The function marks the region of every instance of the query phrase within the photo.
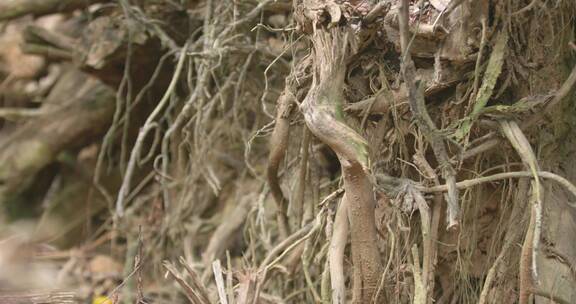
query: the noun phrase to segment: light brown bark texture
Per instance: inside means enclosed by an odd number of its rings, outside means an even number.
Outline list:
[[[85,7],[89,6],[91,4],[101,2],[106,2],[109,0],[4,0],[0,2],[0,20],[17,18],[29,14],[36,16],[45,15],[59,12],[63,12]]]
[[[379,250],[377,246],[377,236],[374,211],[375,205],[373,186],[370,179],[368,145],[364,138],[345,123],[342,116],[343,90],[345,71],[347,35],[345,30],[337,28],[330,30],[324,30],[314,33],[312,38],[314,50],[314,64],[315,74],[312,86],[301,106],[303,111],[307,126],[313,134],[326,144],[337,154],[343,173],[346,204],[350,226],[350,234],[352,245],[352,258],[354,266],[353,295],[353,303],[369,303],[376,292],[381,274],[382,266]]]
[[[46,114],[29,121],[7,136],[3,136],[0,140],[0,205],[6,203],[10,198],[18,195],[30,185],[38,172],[54,161],[64,150],[79,148],[91,142],[96,138],[104,133],[112,118],[114,107],[114,92],[97,80],[79,72],[73,70],[63,77],[46,101]]]

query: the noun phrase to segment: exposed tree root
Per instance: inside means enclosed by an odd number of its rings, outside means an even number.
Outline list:
[[[124,207],[125,201],[131,188],[131,184],[136,165],[142,157],[141,154],[146,136],[153,130],[158,128],[158,124],[156,120],[167,105],[171,95],[174,94],[174,91],[184,66],[188,44],[186,44],[182,49],[179,55],[179,58],[174,75],[164,95],[150,115],[149,115],[144,124],[140,129],[136,142],[131,152],[130,157],[124,178],[118,196],[116,203],[116,215],[122,217],[124,213]]]
[[[348,214],[350,222],[354,271],[353,302],[358,303],[366,303],[372,299],[378,285],[382,267],[379,251],[376,245],[377,238],[374,214],[374,194],[370,180],[368,150],[366,141],[352,129],[344,123],[342,115],[343,93],[345,70],[345,61],[348,44],[348,37],[345,30],[340,28],[334,28],[330,30],[317,30],[312,37],[314,52],[314,76],[312,86],[301,106],[307,125],[312,133],[331,148],[338,156],[342,168],[347,201]]]
[[[531,193],[530,197],[531,211],[530,223],[528,227],[528,231],[522,247],[522,252],[520,260],[519,281],[519,303],[523,304],[528,303],[530,295],[530,290],[536,286],[538,281],[536,260],[539,247],[542,222],[542,189],[538,175],[539,170],[536,157],[527,139],[516,123],[512,121],[499,121],[502,131],[521,158],[524,166],[532,172],[534,178],[531,182]]]
[[[120,0],[103,5],[92,5],[103,0],[0,0],[0,46],[0,82],[0,206],[8,195],[34,218],[5,224],[0,212],[0,239],[13,235],[9,231],[34,222],[34,241],[69,231],[68,225],[78,226],[63,241],[52,239],[46,243],[63,248],[25,248],[19,245],[7,251],[16,258],[0,259],[0,282],[32,264],[9,270],[11,262],[26,254],[33,263],[49,260],[63,266],[56,278],[100,284],[85,268],[95,254],[117,259],[122,283],[112,291],[111,302],[170,302],[250,304],[285,303],[474,303],[523,303],[566,303],[575,298],[575,248],[571,243],[576,206],[575,166],[568,160],[576,149],[573,95],[576,67],[565,81],[565,67],[573,68],[574,54],[567,42],[574,39],[576,3],[572,0],[545,1],[381,0],[248,0],[244,1],[186,0]],[[70,86],[52,103],[71,66],[100,80],[66,79]],[[160,261],[184,255],[186,261],[167,266],[169,281]],[[91,286],[85,297],[109,294],[108,287]],[[119,218],[114,215],[114,199],[107,192],[116,194]],[[326,202],[345,192],[340,204]],[[112,127],[100,142],[99,137],[112,120]],[[444,220],[460,229],[446,231]],[[542,218],[540,198],[548,203]],[[5,244],[0,244],[0,257],[6,257]],[[7,11],[33,3],[17,13]],[[77,176],[86,176],[86,182],[73,181]],[[26,12],[26,18],[6,21]],[[20,38],[7,39],[15,30]],[[511,145],[514,149],[489,150]],[[35,18],[53,12],[54,16]]]
[[[267,173],[267,178],[269,187],[277,207],[277,220],[280,236],[283,240],[289,235],[290,231],[287,216],[287,210],[288,202],[284,195],[280,186],[278,175],[278,170],[281,162],[284,157],[288,143],[290,127],[290,114],[294,105],[294,97],[288,86],[278,100],[278,105],[274,130],[270,139],[270,152],[268,160]]]
[[[538,176],[539,166],[535,155],[526,137],[516,122],[510,121],[501,121],[500,124],[503,132],[519,155],[525,167],[531,171],[533,175],[531,200],[532,206],[530,225],[528,229],[532,231],[530,235],[533,239],[530,246],[532,250],[531,265],[534,283],[538,280],[536,260],[539,247],[542,222],[542,206],[543,190]]]
[[[442,208],[443,199],[441,194],[437,193],[434,195],[433,206],[431,212],[427,212],[429,208],[421,203],[418,206],[420,210],[421,216],[423,239],[423,253],[422,274],[424,286],[427,293],[427,303],[432,303],[435,283],[435,270],[437,258],[438,246],[438,232]],[[418,153],[414,155],[414,161],[423,172],[433,181],[436,186],[440,184],[439,178],[426,159],[420,154]]]
[[[430,143],[442,171],[442,176],[446,180],[448,187],[448,228],[458,225],[459,212],[458,197],[458,190],[456,186],[456,172],[451,163],[447,153],[444,141],[426,109],[425,102],[421,87],[416,82],[416,73],[414,65],[409,52],[409,4],[409,0],[401,0],[401,4],[399,7],[400,38],[402,50],[402,72],[409,94],[410,108],[418,126],[422,131]]]
[[[531,172],[527,171],[518,171],[514,172],[510,172],[500,173],[492,175],[458,182],[455,186],[459,189],[469,188],[484,183],[507,179],[511,178],[532,177],[535,175]],[[572,195],[576,197],[576,186],[566,179],[554,173],[543,171],[537,171],[537,176],[555,181],[566,188]],[[448,185],[440,185],[429,187],[417,186],[418,189],[424,192],[443,192],[448,190]],[[567,202],[570,206],[576,207],[574,203]]]

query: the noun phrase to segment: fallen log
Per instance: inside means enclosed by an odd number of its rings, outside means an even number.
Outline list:
[[[6,1],[0,1],[0,20],[6,20],[13,19],[27,15],[41,16],[60,12],[64,12],[86,7],[92,4],[102,2],[106,2],[109,0],[10,0]]]
[[[46,104],[41,108],[47,108],[46,113],[27,122],[14,131],[6,135],[0,136],[0,205],[4,206],[7,202],[15,198],[33,182],[36,174],[54,161],[62,151],[82,147],[90,143],[104,133],[112,118],[115,103],[113,90],[95,79],[75,70],[71,70],[68,74],[62,77],[47,99]]]

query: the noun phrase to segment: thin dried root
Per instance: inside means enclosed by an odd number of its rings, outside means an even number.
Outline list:
[[[148,117],[144,124],[140,129],[139,133],[131,153],[127,168],[121,186],[116,203],[116,216],[121,217],[124,215],[124,208],[125,202],[131,189],[131,184],[132,178],[136,169],[136,163],[140,157],[146,136],[149,132],[157,127],[157,122],[155,122],[161,112],[167,105],[176,88],[178,81],[183,70],[189,43],[186,43],[184,47],[181,50],[176,68],[170,83],[162,98],[158,103],[156,107]]]
[[[459,217],[458,192],[456,185],[456,171],[450,162],[442,136],[435,125],[428,113],[426,107],[422,90],[416,83],[416,76],[415,67],[410,55],[409,49],[409,26],[408,22],[409,14],[409,0],[402,0],[398,10],[401,46],[403,55],[402,67],[404,82],[408,88],[410,108],[418,126],[422,131],[430,144],[442,171],[442,176],[446,180],[448,187],[448,229],[458,225]]]
[[[287,216],[287,207],[288,203],[281,189],[278,174],[278,170],[287,148],[289,136],[290,121],[289,117],[293,107],[293,97],[287,88],[279,98],[275,126],[270,141],[270,146],[271,150],[268,158],[267,177],[271,192],[277,207],[277,220],[281,239],[286,239],[290,232]]]
[[[530,295],[529,290],[534,287],[538,280],[538,275],[536,261],[537,254],[539,246],[542,223],[542,189],[538,175],[539,170],[536,157],[527,139],[516,122],[512,121],[500,121],[500,126],[502,131],[521,158],[526,168],[530,170],[534,178],[531,183],[532,193],[530,201],[532,205],[530,221],[527,234],[522,247],[522,252],[520,260],[520,269],[519,273],[520,279],[519,303],[523,304],[528,302]],[[530,267],[532,270],[532,276],[530,276]]]
[[[484,183],[513,178],[531,177],[535,176],[533,172],[525,171],[515,171],[513,172],[506,172],[463,181],[456,183],[456,187],[459,189],[465,189]],[[576,198],[576,186],[566,179],[554,173],[545,171],[538,171],[536,173],[538,177],[549,179],[558,183],[564,187]],[[447,191],[448,187],[447,185],[441,185],[437,186],[428,187],[420,186],[415,186],[419,191],[431,193],[434,192],[442,192]],[[567,203],[572,207],[576,208],[576,204],[572,203]]]

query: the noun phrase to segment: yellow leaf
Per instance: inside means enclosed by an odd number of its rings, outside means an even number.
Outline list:
[[[112,300],[105,296],[98,296],[93,298],[92,304],[113,304]]]

